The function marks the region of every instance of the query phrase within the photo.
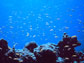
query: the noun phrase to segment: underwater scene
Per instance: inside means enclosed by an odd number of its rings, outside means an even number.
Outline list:
[[[0,63],[84,63],[84,0],[0,0]]]

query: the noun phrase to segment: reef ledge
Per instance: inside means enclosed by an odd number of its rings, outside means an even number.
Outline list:
[[[81,51],[77,52],[75,49],[75,47],[80,46],[81,44],[77,39],[77,37],[75,36],[70,37],[65,33],[64,32],[63,39],[61,41],[60,40],[58,44],[56,44],[50,43],[41,45],[39,46],[34,42],[29,43],[25,45],[23,49],[19,50],[20,49],[15,49],[15,47],[11,48],[8,46],[8,42],[6,40],[2,39],[0,41],[0,63],[83,63],[84,61],[84,53],[83,51],[79,52]]]

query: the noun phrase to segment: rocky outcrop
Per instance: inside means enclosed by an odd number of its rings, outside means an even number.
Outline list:
[[[80,63],[84,61],[84,56],[83,52],[77,52],[75,51],[75,47],[80,46],[81,44],[77,39],[77,37],[75,36],[70,37],[65,33],[64,32],[63,38],[57,45],[55,44],[50,43],[38,46],[35,42],[32,42],[25,45],[23,49],[19,50],[20,49],[16,49],[13,47],[14,48],[9,48],[7,41],[3,39],[0,40],[0,62],[3,63]]]

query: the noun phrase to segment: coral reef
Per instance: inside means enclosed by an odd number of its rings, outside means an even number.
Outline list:
[[[3,63],[83,63],[84,61],[84,54],[83,52],[79,52],[75,51],[75,47],[80,46],[81,44],[77,39],[77,37],[75,36],[70,37],[65,33],[64,32],[63,38],[57,45],[55,44],[50,43],[41,45],[39,46],[34,42],[29,43],[25,45],[23,49],[19,50],[21,49],[15,49],[15,47],[11,48],[9,48],[7,41],[3,39],[0,40],[0,62]]]

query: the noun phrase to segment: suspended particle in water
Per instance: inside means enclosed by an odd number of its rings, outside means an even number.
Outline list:
[[[78,15],[81,16],[82,16],[82,14]]]
[[[28,37],[29,35],[28,31],[26,36]]]
[[[1,27],[0,30],[2,29]]]
[[[66,26],[65,29],[69,29],[70,28]]]
[[[28,28],[31,30],[32,30],[32,28]]]
[[[48,21],[47,23],[46,21],[46,25],[49,25]]]
[[[22,29],[24,27],[21,26],[18,28]]]
[[[40,40],[43,40],[41,37]]]
[[[44,40],[49,40],[47,38]]]
[[[52,29],[50,29],[50,31],[55,31]]]
[[[61,29],[59,29],[59,31],[64,31]]]
[[[12,16],[9,16],[9,18],[12,18]]]
[[[41,19],[40,15],[39,17],[38,15],[38,19]]]
[[[37,37],[35,36],[37,35],[33,35],[33,38]]]
[[[75,9],[71,9],[73,13],[75,10]]]
[[[23,18],[23,20],[26,20],[26,18]]]
[[[3,33],[1,30],[0,33]]]
[[[23,23],[23,25],[26,25],[26,23]]]
[[[80,32],[80,30],[76,31],[79,32]]]
[[[2,28],[5,28],[7,26],[2,26]]]
[[[45,36],[45,33],[43,33],[43,36]]]
[[[56,28],[56,26],[52,26],[55,28]]]
[[[12,29],[15,27],[11,26],[9,27]]]
[[[43,6],[43,8],[46,8],[48,6]]]
[[[50,14],[46,13],[43,15],[47,15],[46,16]]]
[[[55,38],[58,38],[58,36],[55,36]]]
[[[81,31],[84,32],[84,30]]]
[[[51,27],[50,25],[49,28]]]
[[[50,21],[50,23],[53,23],[53,21]]]
[[[68,15],[71,17],[72,17],[72,15]]]
[[[48,18],[50,16],[45,16]]]
[[[57,20],[60,20],[60,18],[57,18]]]
[[[29,29],[32,30],[32,26],[31,24]]]

